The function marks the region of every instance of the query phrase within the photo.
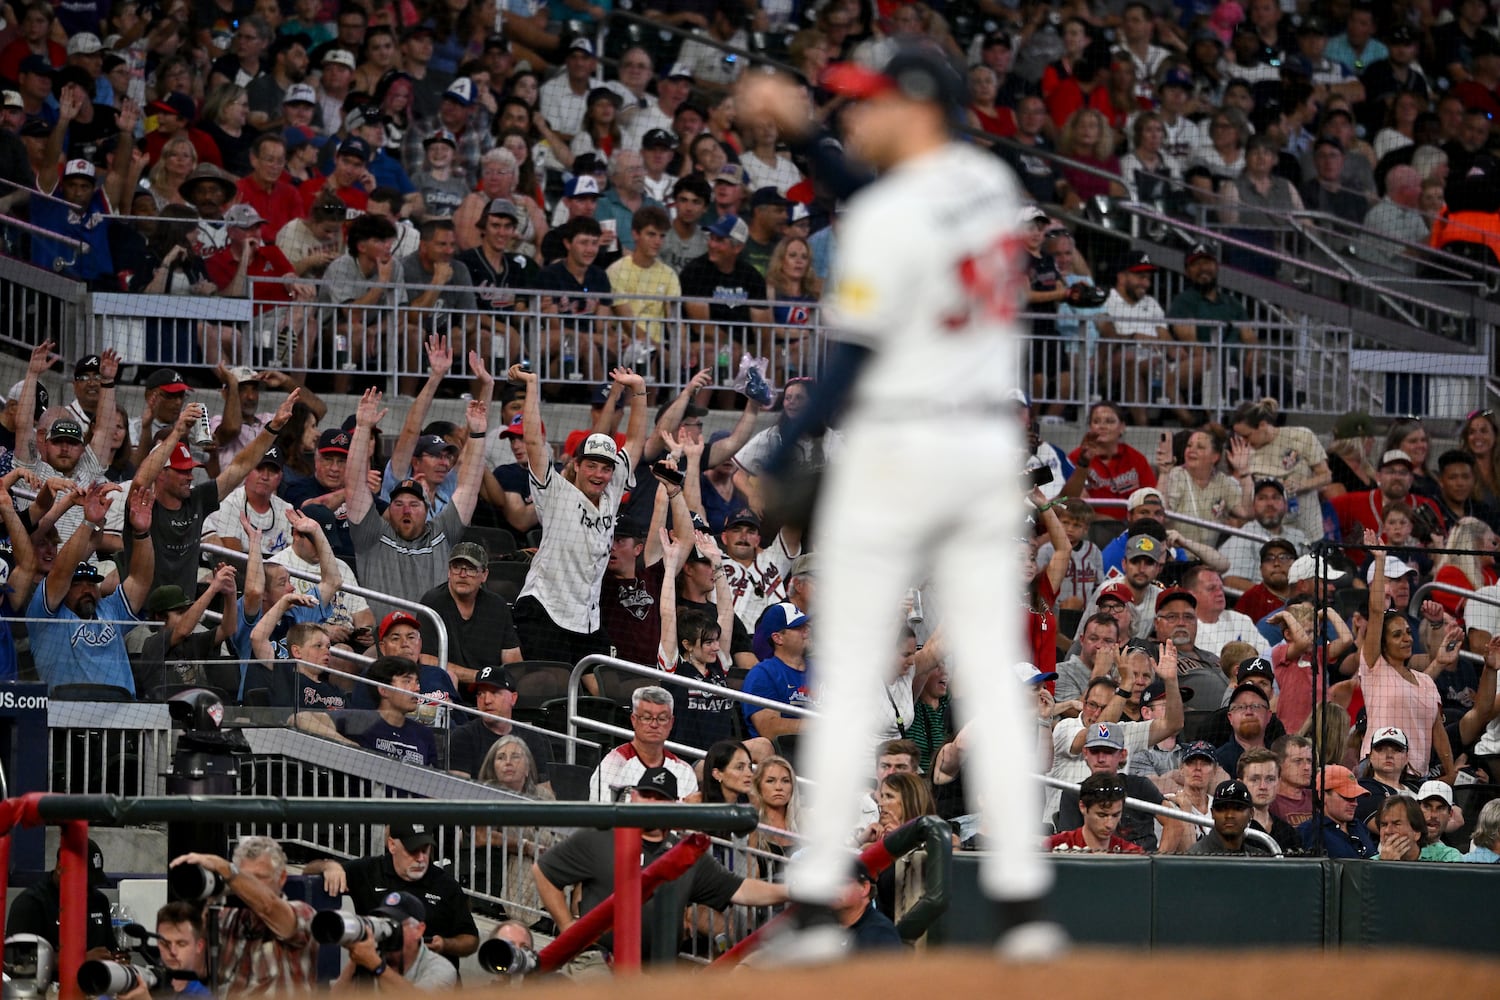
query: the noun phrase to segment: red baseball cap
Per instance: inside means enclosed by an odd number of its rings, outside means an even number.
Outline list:
[[[1106,599],[1112,599],[1117,600],[1127,605],[1134,605],[1135,598],[1128,585],[1122,581],[1118,581],[1100,589],[1096,598],[1096,605]]]
[[[391,629],[398,625],[409,625],[420,630],[420,623],[417,618],[410,613],[398,609],[387,614],[380,623],[378,630],[378,638],[383,640]]]
[[[199,467],[203,464],[194,459],[187,444],[179,441],[174,448],[168,461],[168,467],[180,472],[190,472],[195,468]]]

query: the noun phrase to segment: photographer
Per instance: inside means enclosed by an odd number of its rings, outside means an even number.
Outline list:
[[[454,967],[431,951],[424,942],[426,908],[420,899],[407,892],[393,891],[385,896],[381,905],[370,911],[370,915],[388,918],[400,926],[399,940],[390,943],[395,947],[380,948],[373,934],[368,932],[358,941],[345,945],[349,958],[335,983],[335,988],[347,987],[355,981],[357,970],[364,970],[369,976],[364,978],[378,990],[384,990],[391,973],[395,973],[416,989],[441,990],[457,985],[457,973]]]
[[[218,937],[214,986],[221,993],[271,993],[309,989],[316,980],[316,948],[309,929],[315,912],[307,902],[287,900],[282,892],[287,877],[285,853],[277,842],[261,835],[242,838],[235,849],[232,862],[216,855],[191,853],[172,859],[169,868],[195,864],[216,876],[221,882],[220,892],[226,891],[237,897],[244,906],[221,906],[211,913]]]
[[[422,916],[431,935],[427,942],[428,949],[447,958],[456,970],[460,958],[474,953],[479,946],[478,930],[462,888],[448,870],[433,864],[436,842],[429,825],[396,823],[387,827],[386,853],[342,863],[329,859],[314,860],[304,867],[304,875],[323,875],[325,891],[333,897],[349,893],[357,912],[370,912],[393,891],[408,891],[425,901],[426,913]]]
[[[59,948],[61,850],[59,846],[57,867],[16,897],[10,908],[6,924],[6,933],[10,935],[26,933],[34,934],[48,942],[56,953]],[[110,959],[119,948],[111,923],[109,899],[98,889],[106,880],[102,851],[91,838],[88,842],[88,866],[87,870],[88,900],[86,943],[86,959]]]
[[[202,915],[195,904],[179,900],[168,903],[157,912],[156,931],[161,966],[167,970],[195,973],[200,980],[170,978],[165,982],[171,991],[186,996],[213,996],[207,984],[208,978],[206,963],[207,948],[203,932]],[[136,987],[119,995],[120,1000],[144,1000],[151,995],[144,982],[140,982]]]

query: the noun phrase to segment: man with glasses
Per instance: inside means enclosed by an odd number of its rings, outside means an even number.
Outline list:
[[[260,16],[251,16],[241,20],[232,41],[232,51],[214,61],[206,90],[211,91],[228,82],[241,87],[247,87],[257,78],[269,70],[263,55],[274,35],[270,25]]]
[[[1215,749],[1215,759],[1225,772],[1232,775],[1237,773],[1240,757],[1251,749],[1264,749],[1268,723],[1272,718],[1270,698],[1259,685],[1243,680],[1233,691],[1228,708],[1229,721],[1232,727],[1232,737]]]
[[[624,149],[638,149],[645,133],[654,128],[671,129],[671,118],[661,112],[657,98],[647,90],[654,76],[654,65],[651,57],[643,47],[630,47],[621,54],[618,65],[618,79],[606,82],[602,85],[617,94],[623,102],[619,115],[621,126],[626,135]]]
[[[671,693],[659,686],[647,686],[632,692],[631,724],[634,735],[631,741],[611,751],[601,761],[590,778],[590,801],[614,803],[622,790],[635,787],[648,771],[665,770],[675,781],[676,798],[687,798],[699,789],[692,766],[664,747],[672,728],[674,703]]]
[[[1210,712],[1220,707],[1228,683],[1217,655],[1197,646],[1198,623],[1196,609],[1197,599],[1190,591],[1173,589],[1161,593],[1157,598],[1154,622],[1154,638],[1161,643],[1172,645],[1176,650],[1179,663],[1178,673],[1182,682],[1191,686],[1194,695],[1184,702],[1188,711]]]
[[[1360,785],[1348,768],[1338,765],[1325,765],[1317,775],[1317,786],[1323,796],[1324,816],[1315,815],[1296,827],[1304,848],[1332,859],[1368,859],[1376,853],[1376,845],[1364,824],[1354,821],[1358,798],[1370,793]]]
[[[457,685],[475,682],[480,671],[493,664],[521,662],[523,655],[506,600],[484,587],[488,577],[489,553],[480,542],[465,541],[454,546],[449,556],[447,579],[422,595],[420,603],[437,611],[445,626],[448,637],[448,671]],[[429,619],[421,627],[423,647],[435,650],[437,646],[436,628]]]
[[[1148,749],[1176,736],[1183,726],[1183,691],[1178,683],[1176,651],[1170,644],[1163,647],[1160,662],[1154,662],[1144,646],[1133,643],[1108,660],[1117,660],[1118,681],[1105,673],[1091,680],[1084,691],[1080,716],[1059,719],[1052,728],[1053,762],[1051,777],[1070,782],[1078,782],[1094,770],[1087,745],[1102,724],[1109,726],[1114,737],[1132,760],[1146,753]],[[1153,692],[1160,684],[1160,710],[1139,721],[1119,721],[1128,701],[1141,699],[1147,690]],[[1058,807],[1059,795],[1049,792],[1046,809],[1048,817]]]
[[[1440,523],[1440,514],[1432,500],[1412,492],[1414,463],[1404,451],[1393,449],[1384,452],[1376,471],[1376,489],[1343,494],[1333,499],[1332,506],[1339,523],[1341,537],[1357,537],[1362,528],[1379,533],[1383,528],[1381,523],[1385,506],[1392,503],[1405,503],[1420,515],[1425,510],[1432,518],[1434,524]]]
[[[1292,595],[1288,575],[1293,562],[1298,558],[1297,548],[1290,539],[1274,537],[1260,545],[1259,556],[1260,581],[1244,591],[1235,606],[1235,610],[1258,622],[1284,607]]]

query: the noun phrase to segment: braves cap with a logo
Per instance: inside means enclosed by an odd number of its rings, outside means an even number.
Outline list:
[[[319,437],[317,450],[319,454],[348,454],[351,442],[350,434],[340,428],[330,428],[322,432]]]
[[[636,792],[661,798],[665,801],[676,801],[678,797],[678,788],[675,776],[666,767],[650,767],[645,769],[634,788]]]

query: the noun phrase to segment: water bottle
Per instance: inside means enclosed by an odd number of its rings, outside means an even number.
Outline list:
[[[925,614],[923,608],[921,588],[910,588],[907,593],[907,597],[910,602],[910,609],[907,613],[906,618],[908,625],[914,627],[924,622]]]
[[[576,338],[574,334],[570,333],[564,335],[562,342],[562,359],[565,379],[572,381],[581,380],[583,376],[578,367],[576,343]]]
[[[730,383],[732,375],[731,368],[731,354],[727,347],[721,347],[718,352],[717,357],[718,383],[725,386]]]
[[[355,367],[352,360],[348,334],[344,331],[337,331],[335,335],[334,348],[334,360],[336,369],[343,371],[352,371]]]

